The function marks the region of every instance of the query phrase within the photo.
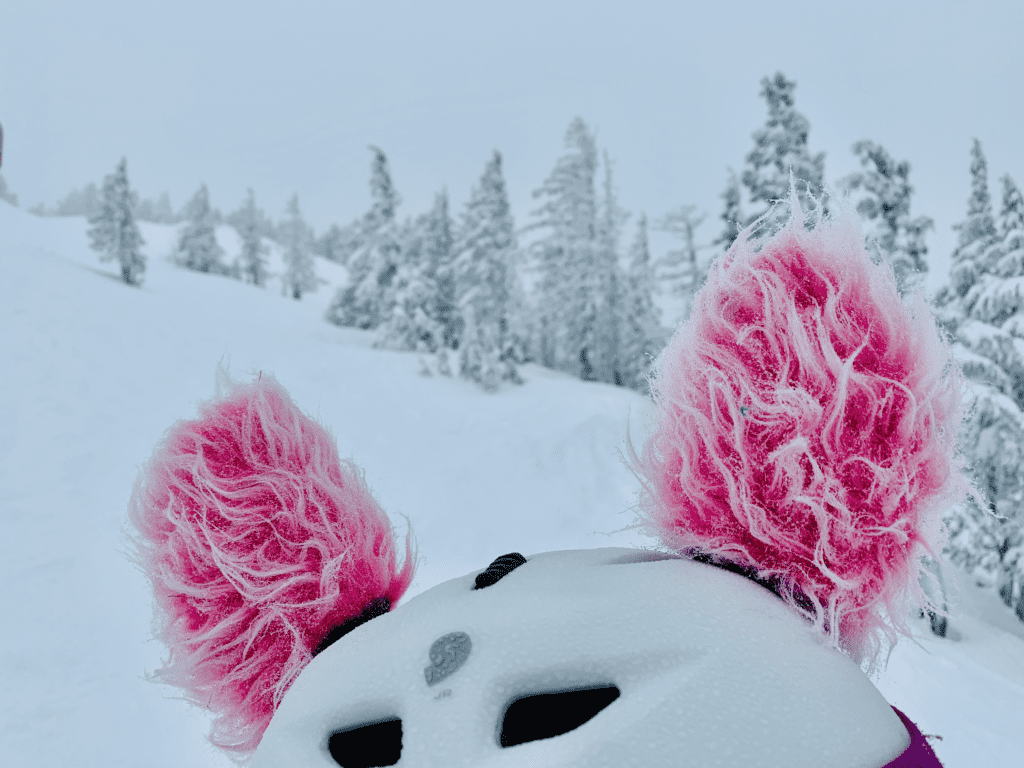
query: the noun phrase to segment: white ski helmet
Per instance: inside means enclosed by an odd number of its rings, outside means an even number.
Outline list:
[[[286,694],[253,757],[253,768],[316,768],[396,765],[418,768],[561,766],[669,767],[727,765],[819,768],[830,765],[879,767],[901,753],[910,741],[906,729],[878,691],[847,656],[827,646],[805,621],[768,590],[734,573],[688,560],[639,550],[599,549],[541,553],[485,589],[474,588],[475,573],[444,583],[348,633],[307,665]]]

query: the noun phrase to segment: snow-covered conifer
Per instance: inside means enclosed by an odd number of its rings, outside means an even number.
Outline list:
[[[808,148],[809,120],[795,109],[793,93],[797,84],[778,71],[772,78],[766,77],[761,81],[761,95],[767,103],[768,117],[765,125],[753,134],[755,145],[746,158],[746,166],[742,174],[742,183],[748,192],[752,210],[743,224],[748,224],[769,211],[776,201],[784,200],[789,193],[791,173],[796,183],[798,196],[804,211],[810,211],[821,198],[824,173],[824,152],[812,156]],[[782,225],[784,213],[780,207],[779,214],[766,223],[768,230]]]
[[[327,312],[327,319],[335,324],[366,329],[376,328],[389,314],[394,302],[393,282],[401,260],[401,234],[395,218],[400,199],[393,183],[386,156],[380,148],[371,145],[374,155],[371,165],[370,187],[373,205],[363,218],[360,236],[362,243],[349,260],[349,275],[347,285],[340,289]]]
[[[730,167],[729,172],[729,178],[726,188],[720,196],[724,204],[723,213],[719,216],[723,223],[723,231],[711,244],[724,250],[729,248],[744,225],[746,220],[742,211],[742,196],[739,181],[734,171]]]
[[[704,214],[697,214],[695,205],[684,205],[679,208],[666,214],[657,224],[659,230],[670,233],[682,241],[682,247],[667,252],[658,262],[656,266],[659,282],[669,285],[669,291],[681,301],[681,319],[685,319],[689,314],[695,295],[702,285],[706,276],[706,265],[700,264],[698,257],[698,247],[695,241],[695,229],[704,221]]]
[[[100,209],[101,204],[100,193],[94,182],[90,182],[81,189],[73,189],[62,200],[58,201],[54,214],[58,216],[83,216],[90,218],[96,215]]]
[[[909,182],[910,165],[908,161],[897,162],[881,145],[865,140],[856,143],[852,150],[859,158],[864,170],[850,176],[846,182],[851,190],[863,190],[864,196],[857,202],[857,210],[865,219],[875,224],[874,229],[868,233],[869,240],[893,268],[901,292],[906,292],[916,286],[928,268],[925,258],[927,250],[924,240],[925,233],[935,225],[928,216],[910,217],[911,196],[913,189]]]
[[[623,381],[621,361],[621,330],[624,320],[623,314],[626,310],[621,301],[626,277],[620,264],[620,248],[621,230],[629,215],[618,203],[613,177],[613,163],[607,152],[603,152],[603,160],[605,173],[602,192],[594,268],[599,309],[597,318],[593,361],[596,380],[621,385]]]
[[[207,187],[204,182],[187,205],[185,210],[187,222],[179,237],[177,263],[189,269],[206,273],[226,275],[231,271],[223,261],[224,251],[217,241],[215,232],[217,216],[210,206]]]
[[[460,223],[454,247],[453,273],[457,307],[462,323],[456,342],[460,358],[460,374],[491,390],[497,384],[491,379],[515,381],[519,379],[512,353],[512,320],[510,313],[518,256],[515,228],[502,169],[502,156],[495,150],[478,183],[473,189]]]
[[[458,349],[459,375],[463,378],[476,382],[487,391],[495,392],[503,379],[518,381],[515,369],[500,359],[500,342],[495,336],[494,324],[477,322],[474,304],[471,302],[462,307],[463,327]]]
[[[1004,278],[1024,275],[1024,198],[1014,180],[1008,175],[1004,175],[1001,180],[1002,184],[1001,210],[998,219],[998,231],[996,239],[983,256],[982,260],[987,270],[996,275]]]
[[[120,263],[122,280],[129,285],[139,285],[146,266],[140,248],[144,243],[134,216],[137,195],[131,190],[127,175],[126,159],[122,158],[114,173],[106,176],[104,180],[99,210],[89,220],[91,227],[88,232],[92,248],[100,252],[103,261],[116,259]]]
[[[958,232],[958,244],[952,255],[951,280],[950,287],[956,297],[963,298],[987,270],[983,257],[997,238],[997,229],[993,214],[988,182],[987,163],[980,142],[976,139],[972,143],[971,184],[971,194],[968,201],[967,219],[954,227]]]
[[[941,317],[955,336],[954,352],[971,386],[973,406],[960,439],[969,469],[983,496],[951,510],[945,519],[951,533],[949,546],[951,557],[966,569],[991,574],[1002,599],[1024,619],[1024,475],[1019,471],[1024,458],[1024,256],[1018,250],[1024,238],[1020,193],[1013,181],[1005,177],[999,227],[994,219],[987,181],[987,166],[979,143],[975,141],[972,151],[972,188],[966,220],[957,226],[959,239],[950,271],[950,284],[939,294]]]
[[[623,321],[620,331],[620,384],[647,393],[647,373],[655,356],[659,353],[665,341],[665,335],[660,322],[660,311],[654,302],[655,278],[648,242],[648,224],[646,215],[641,215],[637,225],[636,235],[630,249],[630,262],[622,293]]]
[[[163,192],[157,200],[145,199],[140,202],[137,208],[136,216],[137,220],[168,224],[177,223],[180,219],[174,215],[168,192]],[[67,205],[67,201],[62,201],[58,206],[58,215],[76,215],[74,214],[60,214],[60,206]],[[70,194],[66,200],[71,199]],[[95,190],[94,185],[90,185]]]
[[[240,270],[245,282],[261,287],[265,286],[268,277],[267,266],[267,258],[268,248],[263,242],[260,230],[260,217],[261,211],[257,208],[253,189],[249,187],[246,200],[237,213],[230,216],[228,220],[233,224],[238,232],[242,242],[239,264]]]
[[[174,213],[169,195],[165,190],[160,196],[154,206],[154,220],[159,223],[172,224],[177,222],[177,218]]]
[[[440,203],[443,215],[447,219],[447,197],[443,193],[436,198],[434,208],[402,228],[400,260],[392,285],[394,298],[389,311],[377,329],[376,346],[399,350],[414,350],[423,353],[436,353],[444,344],[444,325],[440,318],[437,278],[439,258],[436,231]],[[451,260],[450,236],[447,245],[447,258]]]
[[[436,284],[422,271],[411,263],[399,266],[394,283],[394,301],[389,313],[377,328],[375,346],[382,348],[400,350],[413,350],[424,353],[432,353],[438,351],[443,334],[443,328],[431,311],[436,307]]]
[[[255,215],[255,230],[264,239],[277,241],[279,236],[277,228],[272,220],[262,208],[256,207],[255,214],[248,209],[248,199],[235,210],[224,216],[224,222],[232,226],[241,233],[242,229],[250,225],[245,221]]]
[[[543,204],[533,212],[535,220],[529,229],[540,229],[546,233],[531,245],[540,275],[537,302],[537,349],[542,365],[567,371],[584,379],[593,379],[595,373],[591,358],[595,353],[597,319],[599,308],[599,285],[594,278],[598,230],[595,179],[597,168],[597,153],[593,135],[584,121],[578,117],[571,122],[565,136],[566,154],[557,160],[554,168],[541,187],[533,192],[534,197],[544,199]]]
[[[313,245],[313,252],[326,258],[346,266],[351,256],[358,248],[361,243],[360,234],[361,229],[359,219],[344,227],[340,227],[336,224],[332,224],[321,237],[317,238]]]
[[[441,327],[440,347],[456,349],[461,326],[461,318],[458,311],[454,264],[455,253],[454,226],[449,210],[449,199],[447,190],[443,190],[436,195],[433,207],[423,218],[419,239],[420,258],[429,276],[434,280],[436,291],[434,316]]]
[[[137,221],[155,222],[155,203],[147,197],[139,201],[136,207],[135,216]]]
[[[282,293],[299,301],[304,293],[315,291],[319,283],[310,247],[312,236],[310,229],[302,217],[299,205],[298,195],[294,194],[287,205],[286,217],[279,228],[284,248],[284,260],[285,268],[282,278]]]

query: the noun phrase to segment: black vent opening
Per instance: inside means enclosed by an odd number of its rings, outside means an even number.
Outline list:
[[[512,552],[496,558],[483,573],[478,574],[475,580],[474,589],[481,589],[491,586],[520,566],[526,563],[527,559],[521,554],[517,552]]]
[[[395,765],[400,760],[402,744],[402,724],[400,719],[392,719],[367,724],[332,734],[328,741],[328,749],[335,762],[343,768],[372,768]]]
[[[509,747],[524,743],[558,736],[573,730],[590,720],[619,697],[620,691],[615,685],[608,685],[584,689],[532,695],[514,700],[506,710],[502,723],[499,742],[502,747]]]

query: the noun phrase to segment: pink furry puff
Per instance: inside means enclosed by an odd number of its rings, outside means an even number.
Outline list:
[[[289,685],[312,657],[312,651],[332,628],[359,615],[370,602],[384,596],[393,606],[411,583],[414,559],[407,553],[402,570],[397,570],[395,532],[354,465],[340,462],[335,444],[325,429],[302,413],[275,379],[262,375],[252,384],[227,383],[227,393],[201,406],[198,420],[181,420],[167,432],[138,479],[129,504],[129,519],[137,530],[135,556],[154,585],[160,638],[169,646],[169,658],[155,677],[183,688],[191,700],[217,713],[210,741],[243,757],[254,750]]]
[[[910,308],[900,299],[890,267],[871,262],[852,212],[843,207],[835,218],[818,218],[810,232],[795,196],[790,195],[791,219],[771,238],[752,240],[749,227],[713,268],[688,321],[680,327],[656,363],[653,381],[657,423],[635,464],[643,483],[640,525],[672,548],[740,565],[756,577],[777,584],[784,600],[810,618],[834,645],[872,668],[884,638],[890,646],[910,631],[906,621],[912,605],[932,605],[919,586],[922,553],[937,555],[942,545],[941,511],[968,489],[956,453],[962,380],[921,296]]]

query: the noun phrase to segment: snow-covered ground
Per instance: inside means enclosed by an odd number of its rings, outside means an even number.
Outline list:
[[[142,224],[148,267],[142,289],[127,288],[88,246],[84,219],[39,219],[0,202],[0,499],[5,534],[0,541],[3,629],[0,638],[0,763],[18,768],[228,766],[230,761],[204,742],[208,718],[143,676],[158,666],[163,648],[149,638],[151,606],[147,583],[125,558],[124,511],[133,480],[164,429],[213,394],[216,367],[223,362],[237,378],[272,371],[300,405],[334,431],[342,455],[354,457],[401,532],[411,520],[421,561],[409,598],[440,582],[482,567],[502,553],[651,544],[628,530],[636,482],[620,460],[629,428],[638,443],[647,419],[646,400],[632,392],[577,380],[530,365],[523,370],[528,383],[490,395],[463,381],[424,375],[417,355],[373,350],[371,334],[332,326],[321,319],[345,269],[318,258],[317,271],[329,283],[300,302],[281,297],[276,278],[266,290],[177,268],[167,259],[175,241],[174,227]],[[944,737],[935,747],[948,766],[1008,766],[1018,759],[1024,697],[1024,630],[992,595],[964,584],[963,616],[952,622],[959,639],[942,641],[923,634],[920,647],[901,643],[877,684],[884,695],[929,733]],[[235,232],[224,226],[217,233],[230,258],[239,250]],[[282,268],[276,252],[270,268]]]

